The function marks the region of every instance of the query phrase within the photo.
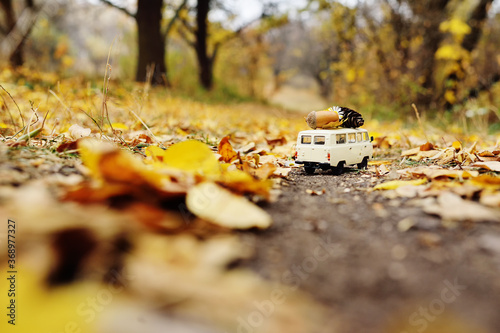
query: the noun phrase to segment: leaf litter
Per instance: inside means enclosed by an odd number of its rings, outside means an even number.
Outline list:
[[[252,300],[268,300],[275,291],[287,288],[270,283],[243,269],[228,269],[232,263],[252,255],[253,245],[242,243],[241,238],[233,229],[266,228],[272,224],[270,216],[259,206],[275,199],[281,183],[295,166],[291,158],[297,132],[304,128],[301,117],[290,116],[281,111],[252,105],[214,106],[168,96],[143,98],[147,93],[142,85],[132,92],[116,86],[107,103],[112,126],[99,127],[100,96],[90,88],[75,90],[69,88],[82,82],[62,84],[50,96],[37,89],[33,94],[35,100],[44,100],[39,109],[51,110],[44,127],[26,141],[16,142],[16,137],[5,137],[0,145],[1,163],[0,213],[24,221],[21,238],[30,240],[31,245],[19,248],[20,254],[27,259],[25,270],[38,278],[26,284],[35,297],[24,303],[37,308],[44,298],[51,297],[47,310],[38,313],[48,316],[39,330],[61,330],[64,323],[75,319],[82,331],[123,331],[126,326],[113,319],[117,313],[153,317],[165,327],[197,325],[198,331],[236,330],[241,323],[234,318],[244,318],[256,310]],[[498,221],[500,202],[498,168],[500,150],[497,145],[479,149],[473,139],[465,149],[466,141],[448,140],[444,147],[423,140],[419,134],[398,132],[399,125],[368,122],[365,127],[373,130],[376,161],[371,161],[368,172],[373,188],[394,198],[403,197],[422,201],[424,211],[452,222],[479,221]],[[274,313],[255,332],[313,332],[321,330],[328,316],[323,307],[301,292],[286,293],[286,302],[274,307]],[[74,310],[85,300],[82,295],[108,288],[110,274],[118,277],[126,292],[115,295],[116,300],[89,324]],[[79,238],[88,233],[92,250],[85,255],[76,268],[54,258],[71,249],[70,245],[54,246],[54,237],[71,229]],[[66,286],[46,290],[47,278],[72,269],[74,276]],[[402,220],[398,227],[402,232],[410,229],[414,222]],[[389,151],[413,145],[397,158]],[[326,191],[308,190],[310,196],[321,196]],[[14,96],[22,105],[24,91],[20,90]],[[138,105],[143,112],[127,112]]]
[[[122,117],[128,113],[119,105],[133,105],[133,94],[108,98],[108,107],[113,126],[99,127],[98,110],[93,110],[92,93],[70,92],[62,84],[55,100],[49,95],[43,108],[53,109],[44,129],[21,145],[12,138],[4,138],[0,144],[1,160],[0,214],[24,223],[18,239],[27,240],[19,248],[19,255],[24,259],[23,272],[33,277],[25,286],[32,299],[23,299],[27,309],[42,308],[36,312],[45,318],[39,321],[37,329],[43,331],[63,331],[68,321],[83,332],[135,331],[133,321],[126,325],[112,318],[126,314],[154,317],[165,327],[196,327],[197,331],[236,331],[253,314],[257,302],[266,303],[281,297],[283,301],[273,305],[273,313],[255,332],[319,332],[327,320],[326,309],[301,291],[280,292],[291,288],[262,280],[256,274],[244,269],[230,269],[231,263],[253,255],[253,246],[242,244],[239,235],[233,229],[268,228],[272,221],[268,213],[260,207],[275,196],[281,180],[289,175],[294,131],[278,128],[272,118],[283,118],[282,111],[267,116],[268,107],[251,119],[242,119],[238,114],[254,110],[255,106],[242,106],[236,111],[226,106],[214,107],[172,98],[165,100],[152,99],[147,103],[150,110],[161,109],[161,113],[142,114],[148,127],[131,117]],[[80,311],[88,295],[98,295],[104,291],[111,291],[113,301],[89,321]],[[146,321],[139,330],[154,330],[153,322]],[[292,127],[294,120],[280,119],[280,126]],[[36,329],[26,324],[20,331],[27,332]],[[246,132],[234,132],[234,128],[248,128]],[[44,307],[39,306],[45,298],[50,298]],[[118,282],[124,291],[119,288],[111,287]],[[63,258],[73,258],[74,264]]]

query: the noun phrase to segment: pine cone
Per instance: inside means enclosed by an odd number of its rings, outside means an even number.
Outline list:
[[[346,128],[355,128],[360,127],[364,124],[364,120],[361,114],[351,109],[344,107],[339,107],[339,114],[342,118],[340,126]]]

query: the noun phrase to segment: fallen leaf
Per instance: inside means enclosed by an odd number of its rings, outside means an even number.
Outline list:
[[[280,137],[278,138],[270,139],[266,139],[267,144],[272,148],[273,148],[276,146],[283,145],[287,143],[287,141],[285,137]]]
[[[403,232],[405,232],[409,230],[414,226],[416,225],[416,223],[412,217],[406,217],[398,222],[397,227],[398,231]]]
[[[500,209],[489,208],[475,202],[464,200],[459,196],[450,192],[444,192],[439,195],[435,204],[424,206],[424,210],[426,213],[440,216],[444,220],[455,222],[471,221],[476,222],[500,222]]]
[[[84,128],[77,124],[73,124],[68,130],[69,135],[74,139],[78,139],[90,136],[91,132],[91,129],[89,128]]]
[[[256,146],[254,142],[251,142],[246,145],[242,147],[237,151],[241,151],[239,152],[246,154],[250,152],[250,151],[254,151]]]
[[[494,190],[500,190],[500,177],[496,177],[488,175],[480,175],[480,176],[473,178],[470,182],[474,185],[487,189]]]
[[[428,180],[421,178],[423,179],[412,180],[408,181],[400,180],[389,181],[381,184],[376,185],[373,189],[374,190],[393,190],[403,186],[413,185],[414,186],[425,184]]]
[[[270,194],[270,190],[272,186],[272,182],[269,180],[258,180],[249,174],[243,171],[236,169],[232,170],[227,170],[223,172],[221,176],[217,178],[217,183],[222,185],[225,187],[230,189],[234,192],[241,194],[253,194],[261,196],[268,200]]]
[[[479,202],[485,206],[498,207],[500,208],[500,192],[495,193],[487,192],[481,194]]]
[[[406,157],[416,155],[421,151],[420,147],[416,147],[402,152],[401,155],[402,157]]]
[[[209,147],[205,144],[195,140],[189,140],[174,144],[166,150],[153,146],[147,147],[146,150],[146,155],[154,161],[160,162],[166,166],[199,175],[213,177],[220,176],[221,172],[219,164],[215,155]]]
[[[238,155],[233,148],[230,142],[229,141],[229,136],[225,136],[220,142],[218,146],[218,153],[221,155],[220,160],[225,161],[223,162],[229,163],[233,161],[237,158]]]
[[[288,167],[280,167],[276,169],[273,174],[275,176],[284,178],[288,177],[289,173],[291,172],[292,168]]]
[[[496,157],[496,153],[495,155],[493,152],[486,150],[484,150],[480,152],[479,151],[478,156],[483,157]]]
[[[451,178],[467,179],[476,177],[480,174],[476,171],[470,170],[467,171],[463,170],[452,170],[438,167],[434,166],[429,167],[420,167],[403,170],[402,174],[408,174],[414,177],[417,176],[417,177],[424,176],[430,179]]]
[[[488,170],[496,172],[500,172],[500,162],[498,161],[488,161],[484,162],[477,162],[471,165],[473,167],[477,167]]]
[[[440,246],[442,242],[442,238],[439,234],[431,232],[419,232],[417,236],[417,238],[420,244],[428,248],[434,248]]]
[[[373,166],[388,165],[392,164],[392,161],[386,160],[370,160],[368,163],[368,165]]]
[[[57,152],[72,151],[77,149],[78,147],[78,140],[73,140],[75,141],[71,141],[65,142],[59,145],[56,150]]]
[[[194,187],[189,190],[186,199],[186,204],[189,210],[196,215],[213,223],[227,228],[244,229],[255,227],[263,229],[269,227],[272,221],[269,214],[243,197],[236,195],[225,189],[213,183],[205,182]]]
[[[376,177],[377,176],[379,177],[387,174],[390,173],[390,169],[384,164],[383,164],[379,166],[375,166]]]
[[[434,150],[434,145],[432,143],[428,142],[426,142],[426,143],[420,146],[419,150],[422,151],[427,151]]]
[[[326,193],[326,190],[324,189],[320,190],[316,190],[306,189],[306,193],[307,193],[313,196],[318,196],[322,195]]]
[[[265,180],[269,178],[276,170],[277,169],[275,165],[270,163],[266,163],[261,166],[257,168],[252,168],[249,164],[245,162],[243,165],[243,170],[248,173],[252,175],[257,179],[261,180]]]

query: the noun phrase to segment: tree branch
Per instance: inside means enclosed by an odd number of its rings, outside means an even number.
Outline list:
[[[181,22],[186,29],[188,31],[194,35],[195,33],[195,31],[194,27],[192,27],[184,18],[180,18],[179,16],[180,23]]]
[[[196,48],[196,43],[194,41],[190,40],[188,36],[185,33],[183,29],[178,29],[179,34],[185,41],[189,45],[194,48]],[[184,27],[189,30],[185,25]]]
[[[176,10],[173,17],[172,17],[167,26],[164,33],[165,44],[166,44],[168,36],[175,22],[179,17],[181,10],[186,6],[187,2],[187,0],[183,0],[183,1]]]
[[[108,0],[99,0],[103,3],[109,6],[119,10],[121,11],[130,17],[135,18],[136,16],[136,15],[130,12],[130,11],[123,7],[117,5]]]
[[[248,22],[241,26],[236,30],[232,33],[223,39],[219,41],[214,45],[217,47],[214,47],[214,53],[217,53],[216,49],[222,45],[237,37],[248,27],[254,23],[259,21],[266,16],[264,14]]]

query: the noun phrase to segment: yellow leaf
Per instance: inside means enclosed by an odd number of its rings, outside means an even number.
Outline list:
[[[88,301],[92,297],[99,295],[104,291],[111,293],[108,288],[92,283],[76,283],[66,286],[49,289],[40,278],[41,275],[36,272],[21,269],[16,276],[16,298],[8,298],[8,293],[10,282],[7,278],[3,277],[0,282],[1,293],[0,298],[3,309],[2,319],[0,323],[0,331],[25,333],[36,332],[64,332],[68,331],[86,333],[95,332],[101,311],[96,311]],[[12,299],[16,299],[16,315],[15,326],[8,323],[9,317],[5,315],[8,311],[7,307]],[[7,267],[2,267],[3,272],[7,271]],[[92,320],[88,319],[92,316]]]
[[[461,20],[456,18],[452,18],[451,20],[445,21],[441,23],[439,29],[443,32],[449,32],[454,35],[457,36],[463,36],[468,34],[472,31],[469,25]]]
[[[116,150],[116,147],[109,143],[103,142],[97,140],[91,139],[86,139],[78,141],[78,146],[83,164],[88,168],[94,178],[98,179],[102,179],[99,164],[101,157],[105,154]]]
[[[455,141],[452,143],[452,147],[457,151],[458,151],[462,148],[462,144],[458,141]]]
[[[129,128],[128,126],[122,123],[112,123],[112,125],[113,129],[118,130],[128,130]]]
[[[125,184],[133,186],[140,186],[148,184],[155,188],[162,189],[162,183],[164,179],[168,179],[168,177],[151,170],[138,159],[130,153],[120,149],[109,143],[91,139],[85,139],[78,142],[78,146],[80,150],[83,164],[89,169],[93,177],[109,184]]]
[[[373,166],[388,165],[392,164],[392,161],[386,160],[371,160],[367,163],[371,166]]]
[[[271,181],[267,180],[258,180],[254,179],[251,175],[243,171],[236,169],[237,170],[225,171],[217,182],[221,184],[235,192],[243,194],[249,193],[261,195],[265,198],[269,198],[269,192],[272,186]]]
[[[462,57],[462,49],[459,47],[455,45],[443,45],[437,50],[435,55],[436,59],[447,60],[460,60]]]
[[[376,185],[373,190],[392,190],[402,186],[410,185],[415,186],[424,184],[428,181],[427,180],[422,178],[422,179],[413,180],[409,181],[390,181],[380,184]]]
[[[269,214],[243,197],[236,195],[225,189],[213,183],[206,182],[198,185],[189,190],[186,199],[186,204],[189,210],[196,215],[204,219],[213,223],[224,227],[240,229],[246,229],[254,227],[263,228],[269,227],[272,221]]]
[[[195,140],[190,140],[174,144],[165,151],[160,148],[151,146],[146,149],[146,154],[155,160],[160,161],[167,166],[192,173],[207,176],[218,176],[222,173],[219,164],[215,155],[207,145]]]

